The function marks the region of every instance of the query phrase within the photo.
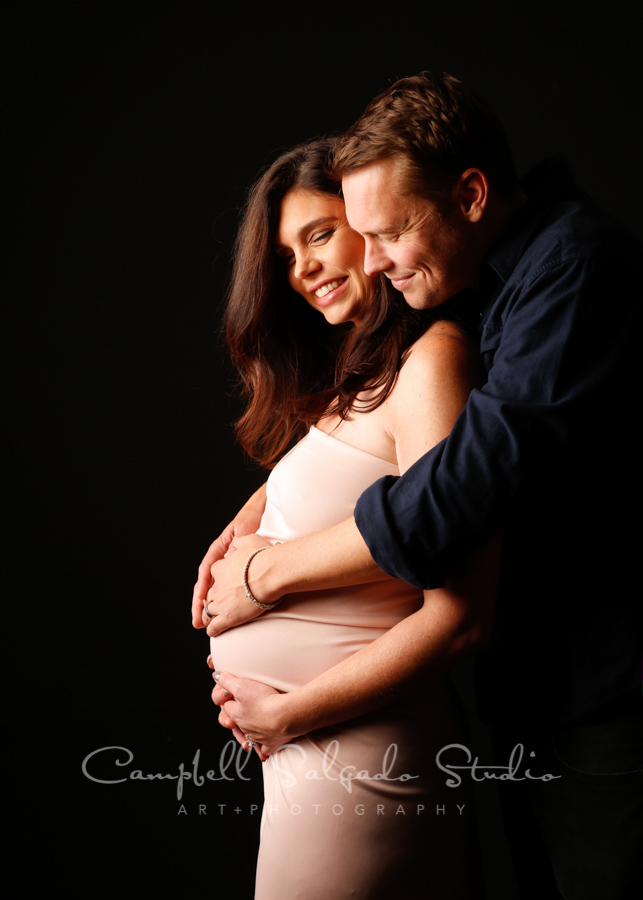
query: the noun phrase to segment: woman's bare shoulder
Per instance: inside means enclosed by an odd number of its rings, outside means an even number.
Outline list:
[[[479,383],[480,377],[479,348],[475,339],[466,331],[454,322],[443,320],[433,324],[410,348],[400,373],[400,382],[408,379],[427,378],[433,379],[438,377],[440,381],[459,373],[461,377],[472,380],[472,388]]]
[[[447,436],[466,403],[471,391],[481,384],[477,343],[464,331],[452,322],[441,321],[434,324],[410,349],[389,399],[389,426],[395,445],[399,468],[403,472],[421,456]]]

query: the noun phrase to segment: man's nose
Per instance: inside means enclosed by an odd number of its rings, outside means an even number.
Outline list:
[[[365,247],[364,270],[366,275],[371,276],[383,272],[390,267],[390,261],[379,243],[367,238],[365,242]]]

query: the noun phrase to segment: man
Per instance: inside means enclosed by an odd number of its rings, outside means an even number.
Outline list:
[[[344,138],[337,158],[349,223],[366,238],[366,272],[383,272],[413,307],[426,308],[453,302],[478,312],[485,387],[473,393],[449,436],[400,478],[378,481],[358,502],[354,521],[258,555],[247,573],[254,596],[267,605],[288,592],[369,580],[380,569],[425,589],[440,588],[463,555],[502,529],[503,557],[496,623],[490,643],[478,659],[477,684],[480,714],[493,724],[501,761],[520,743],[554,779],[506,783],[504,803],[523,896],[558,896],[542,844],[563,897],[631,897],[637,873],[635,854],[641,845],[641,808],[640,610],[634,599],[634,530],[628,513],[637,467],[633,414],[639,284],[633,268],[641,248],[576,189],[563,162],[544,163],[519,185],[504,134],[490,109],[455,78],[427,73],[398,82],[373,101]],[[461,619],[435,616],[436,641],[423,660],[406,661],[411,640],[398,625],[378,650],[334,670],[312,690],[274,697],[251,683],[225,677],[213,694],[216,702],[226,702],[222,720],[253,736],[287,737],[355,715],[385,701],[377,691],[404,689],[423,667],[446,666],[461,653],[476,648],[476,609]],[[228,539],[221,537],[205,558],[195,590],[194,617],[199,626],[204,600],[209,633],[214,634],[257,615],[241,585],[247,551],[219,561]],[[235,534],[256,529],[261,490],[230,527]],[[272,714],[277,724],[271,731],[261,724]]]

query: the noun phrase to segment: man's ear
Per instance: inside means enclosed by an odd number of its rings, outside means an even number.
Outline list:
[[[489,186],[488,179],[480,169],[467,169],[460,177],[456,188],[458,205],[462,213],[472,224],[481,221],[489,199]]]

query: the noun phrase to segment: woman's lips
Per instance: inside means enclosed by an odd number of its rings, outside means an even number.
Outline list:
[[[314,294],[316,305],[323,307],[333,302],[343,289],[348,280],[348,276],[344,276],[343,278],[337,279],[327,282],[315,291]],[[323,292],[320,297],[318,292]]]

